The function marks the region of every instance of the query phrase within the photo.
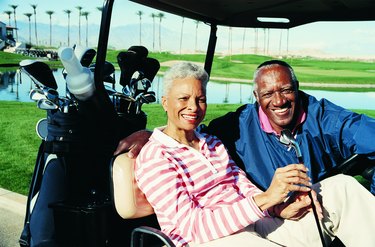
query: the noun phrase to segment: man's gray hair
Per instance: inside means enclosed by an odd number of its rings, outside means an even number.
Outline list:
[[[270,69],[277,66],[283,66],[287,68],[288,68],[289,72],[290,72],[291,78],[293,85],[297,87],[298,90],[299,84],[299,83],[294,71],[292,67],[287,63],[283,61],[279,60],[269,60],[259,65],[254,73],[253,78],[254,83],[253,87],[253,91],[256,91],[258,86],[257,83],[257,79],[258,81],[260,71],[264,69]]]
[[[204,69],[204,68],[196,64],[189,62],[180,62],[175,64],[166,72],[165,73],[163,79],[163,94],[164,96],[168,94],[170,89],[172,86],[174,80],[177,79],[183,79],[191,77],[201,81],[203,87],[205,90],[209,79],[209,77],[207,73]]]

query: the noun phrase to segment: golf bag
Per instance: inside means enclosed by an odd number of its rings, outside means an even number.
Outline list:
[[[72,95],[59,98],[57,93],[50,94],[58,87],[54,84],[46,85],[45,81],[52,81],[53,76],[48,71],[48,79],[39,77],[40,67],[36,73],[30,71],[29,65],[36,67],[41,65],[30,62],[21,63],[21,69],[31,77],[37,86],[35,94],[31,98],[37,99],[38,107],[47,111],[47,118],[38,122],[37,130],[42,142],[39,148],[29,192],[28,197],[24,227],[19,241],[21,246],[124,246],[130,239],[130,231],[141,223],[137,222],[125,222],[117,214],[113,206],[109,190],[109,167],[110,161],[119,141],[130,134],[146,127],[147,120],[146,115],[141,109],[142,103],[150,103],[155,101],[155,94],[147,91],[160,66],[156,59],[147,58],[147,49],[143,47],[133,47],[136,51],[131,51],[132,46],[127,53],[136,54],[140,62],[135,66],[129,63],[124,67],[123,62],[120,66],[122,77],[124,72],[132,74],[125,80],[121,80],[121,85],[128,88],[122,93],[117,92],[113,89],[107,88],[105,92],[95,90],[88,95],[78,95],[79,90],[69,90]],[[91,72],[95,70],[95,65],[90,65],[95,54],[91,49],[86,51],[86,56],[80,59],[80,65],[74,64],[76,66],[85,65]],[[115,83],[115,77],[108,74],[114,73],[113,64],[104,76],[103,81]],[[68,76],[74,74],[69,66],[64,66],[67,70],[64,76],[69,87],[69,83],[78,83]],[[123,236],[125,232],[129,232],[129,239]],[[144,52],[137,54],[137,49]],[[59,51],[61,57],[63,53]]]

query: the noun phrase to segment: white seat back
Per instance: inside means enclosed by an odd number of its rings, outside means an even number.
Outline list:
[[[150,215],[154,213],[152,206],[150,205],[142,191],[138,187],[134,175],[134,171],[135,159],[130,159],[126,152],[116,157],[113,162],[112,168],[112,172],[113,194],[115,207],[118,213],[122,218],[126,219],[130,219],[144,217]]]

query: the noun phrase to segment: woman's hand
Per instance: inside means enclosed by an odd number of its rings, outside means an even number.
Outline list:
[[[312,202],[308,192],[296,192],[285,202],[274,206],[273,211],[276,216],[286,219],[293,220],[298,220],[305,216],[308,213],[312,211]],[[317,199],[317,195],[315,191],[311,190],[314,205],[315,205],[318,216],[321,220],[322,216],[323,218],[321,205]]]

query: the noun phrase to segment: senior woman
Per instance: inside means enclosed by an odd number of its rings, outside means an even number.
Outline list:
[[[263,192],[247,179],[245,173],[236,166],[219,139],[214,136],[199,133],[194,130],[205,117],[207,105],[206,100],[206,88],[208,76],[204,69],[194,64],[183,62],[173,66],[165,73],[162,105],[167,115],[167,123],[165,127],[155,129],[147,144],[143,147],[137,158],[135,175],[138,185],[154,209],[163,232],[170,237],[176,246],[274,246],[320,246],[321,242],[311,210],[312,202],[316,205],[320,218],[325,221],[324,236],[328,244],[336,235],[348,246],[375,246],[375,238],[372,232],[375,227],[374,197],[351,177],[341,175],[330,178],[311,186],[306,167],[301,164],[292,164],[277,170],[269,188]],[[307,192],[312,191],[316,198],[314,190],[318,192],[323,206],[317,201],[311,202]],[[285,193],[284,187],[294,193]]]

